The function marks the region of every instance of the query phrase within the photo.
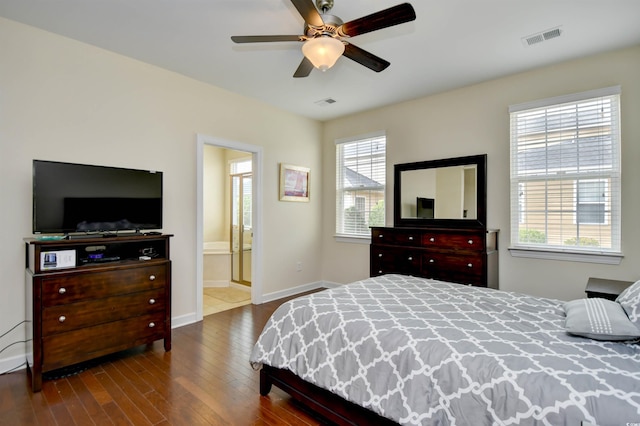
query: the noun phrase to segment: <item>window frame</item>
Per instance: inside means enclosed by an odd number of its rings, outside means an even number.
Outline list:
[[[344,242],[369,244],[371,236],[370,229],[368,233],[348,232],[344,225],[345,209],[344,196],[345,192],[353,192],[353,206],[357,206],[357,199],[364,196],[361,193],[365,191],[378,193],[381,198],[374,203],[369,205],[369,210],[364,210],[365,217],[373,211],[373,207],[378,201],[383,201],[382,215],[386,215],[387,196],[386,193],[387,186],[386,179],[387,170],[386,157],[386,132],[382,131],[370,133],[347,138],[338,139],[335,141],[336,149],[336,190],[335,199],[336,203],[335,210],[335,231],[334,238],[339,242]],[[378,143],[381,138],[384,144],[384,149],[381,155],[379,152],[360,156],[358,158],[371,156],[371,161],[368,165],[374,169],[378,174],[382,171],[382,177],[385,181],[381,183],[372,177],[364,177],[368,180],[377,184],[378,188],[373,188],[365,186],[360,190],[345,189],[344,181],[345,177],[341,172],[341,168],[345,161],[343,153],[343,149],[347,146],[365,142]],[[385,220],[383,216],[383,223],[374,226],[385,226]]]
[[[510,120],[511,203],[510,201],[511,233],[509,250],[512,256],[609,264],[619,264],[623,257],[621,250],[621,174],[620,85],[605,88],[509,106]],[[573,104],[579,104],[608,97],[612,100],[611,135],[612,146],[611,153],[611,170],[583,171],[581,168],[564,176],[553,171],[547,156],[551,138],[555,129],[550,130],[548,125],[554,123],[548,121],[545,114],[543,130],[539,133],[544,135],[545,149],[544,170],[533,178],[526,173],[519,172],[518,167],[520,163],[517,149],[519,145],[518,136],[523,137],[515,126],[517,115],[559,108]],[[577,228],[574,238],[579,238],[581,226],[609,226],[611,247],[570,246],[562,244],[533,243],[520,242],[520,229],[527,229],[523,225],[523,218],[532,212],[520,210],[527,200],[520,199],[520,194],[526,192],[526,183],[536,181],[563,185],[573,181],[574,190],[573,199],[573,221]],[[578,186],[580,182],[603,181],[609,191],[603,202],[598,204],[605,204],[605,223],[578,222]],[[549,225],[549,207],[545,204],[545,230]],[[554,194],[545,185],[544,196],[545,200]],[[584,130],[586,126],[576,121],[575,127],[576,131]],[[602,138],[599,134],[597,142],[601,142]],[[578,136],[585,139],[589,136]],[[562,212],[570,212],[562,208]],[[610,213],[610,221],[606,218]]]

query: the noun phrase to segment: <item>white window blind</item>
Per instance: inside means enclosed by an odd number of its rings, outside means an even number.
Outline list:
[[[384,226],[385,221],[384,212],[385,183],[386,167],[386,137],[383,133],[336,141],[336,233],[340,235],[370,237],[370,226]]]
[[[620,163],[619,86],[605,89],[518,105],[510,107],[511,151],[511,247],[555,251],[570,251],[592,253],[620,253]]]

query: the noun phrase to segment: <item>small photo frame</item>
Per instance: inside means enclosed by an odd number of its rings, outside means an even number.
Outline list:
[[[279,199],[282,201],[309,202],[309,182],[310,168],[280,163]]]

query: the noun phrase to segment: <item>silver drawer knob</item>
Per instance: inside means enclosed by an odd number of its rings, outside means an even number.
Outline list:
[[[379,274],[383,274],[381,273],[384,271],[380,270],[378,272]]]
[[[409,261],[413,260],[412,256],[409,256],[408,259]]]
[[[66,318],[63,314],[62,316],[60,316],[58,320],[59,320],[60,324],[61,323],[65,322]]]
[[[379,234],[379,238],[383,238],[383,234]]]
[[[382,257],[382,256],[381,252],[378,256],[381,257]]]
[[[151,328],[155,327],[155,323],[154,322],[150,322],[148,326],[150,328]]]
[[[470,268],[473,266],[472,263],[468,263],[467,266]]]
[[[58,290],[59,295],[60,294],[65,294],[66,292],[66,288],[62,287]]]
[[[156,276],[154,275],[150,275],[149,278],[150,281],[154,281],[156,278]]]
[[[413,236],[409,236],[408,238],[411,242],[414,238]]]
[[[429,263],[433,263],[436,261],[433,259],[429,259]]]
[[[473,244],[473,240],[471,239],[469,239],[468,242],[468,244],[471,244],[469,245]]]
[[[149,304],[153,305],[154,304],[156,303],[155,299],[151,298],[150,300],[149,298]]]
[[[435,242],[435,238],[433,237],[431,237],[430,240],[430,242]]]

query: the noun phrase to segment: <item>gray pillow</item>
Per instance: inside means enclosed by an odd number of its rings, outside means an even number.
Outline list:
[[[616,298],[616,302],[622,306],[628,317],[635,325],[636,327],[640,328],[640,279],[627,288]]]
[[[600,298],[577,299],[565,303],[564,308],[566,315],[565,328],[568,333],[597,340],[617,341],[630,340],[635,339],[640,337],[640,330],[630,321],[621,305],[613,301]]]

